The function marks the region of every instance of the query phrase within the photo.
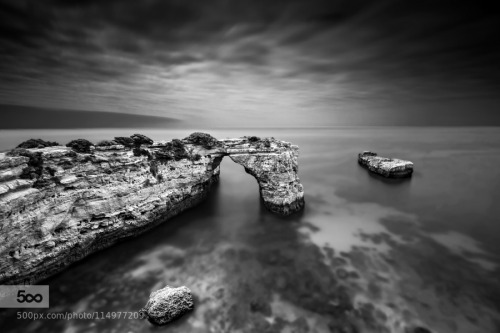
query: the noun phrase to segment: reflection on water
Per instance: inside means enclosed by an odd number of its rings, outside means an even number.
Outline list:
[[[423,327],[433,332],[498,332],[500,328],[499,226],[499,190],[500,133],[493,129],[378,129],[210,131],[218,137],[249,135],[272,136],[299,144],[301,151],[299,172],[306,191],[306,207],[304,213],[287,218],[280,218],[266,211],[260,201],[256,181],[228,158],[221,163],[221,181],[213,190],[207,201],[147,233],[89,257],[46,281],[51,287],[51,311],[100,312],[136,311],[144,305],[150,292],[166,285],[186,285],[194,291],[196,303],[196,311],[166,328],[171,332],[424,332]],[[111,320],[33,321],[16,320],[16,309],[1,313],[0,324],[3,332],[127,332],[162,331],[145,321],[128,319]],[[374,177],[356,164],[356,153],[367,149],[413,161],[417,170],[411,180],[393,182]],[[145,131],[154,139],[185,137],[190,131],[167,132]],[[97,140],[125,133],[88,131],[81,135]]]

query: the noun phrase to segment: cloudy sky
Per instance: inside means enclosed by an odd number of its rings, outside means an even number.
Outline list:
[[[500,14],[485,1],[408,0],[388,1],[339,0],[145,0],[141,1],[109,0],[0,0],[0,103],[62,109],[120,112],[177,118],[188,123],[227,126],[318,126],[360,124],[500,124],[499,108],[500,104]]]

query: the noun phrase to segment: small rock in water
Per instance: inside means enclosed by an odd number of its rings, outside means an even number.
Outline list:
[[[156,325],[164,325],[174,320],[179,318],[186,313],[194,309],[194,303],[190,288],[183,286],[176,288],[166,286],[165,288],[152,292],[146,305],[140,312],[152,323]]]
[[[368,170],[388,178],[402,178],[411,176],[413,172],[413,162],[397,159],[388,158],[377,156],[377,154],[369,151],[364,152],[359,154],[358,159],[359,164],[369,169]]]

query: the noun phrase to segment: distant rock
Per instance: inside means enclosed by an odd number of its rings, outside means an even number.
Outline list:
[[[27,149],[34,148],[42,148],[54,146],[59,146],[59,143],[55,142],[47,141],[40,139],[30,139],[28,140],[23,142],[16,147],[19,148],[23,148]]]
[[[152,292],[147,303],[143,309],[141,309],[141,313],[152,323],[156,325],[164,325],[174,320],[179,318],[188,312],[194,309],[194,302],[190,289],[184,286],[176,288],[166,286],[165,288]]]
[[[378,174],[388,178],[399,178],[410,177],[413,172],[413,162],[397,159],[382,157],[378,156],[375,152],[366,151],[359,154],[358,159],[359,164],[365,167],[370,171]]]

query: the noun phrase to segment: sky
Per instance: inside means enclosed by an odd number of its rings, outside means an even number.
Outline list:
[[[53,109],[116,112],[174,118],[193,125],[222,126],[324,126],[347,125],[500,125],[500,65],[500,14],[488,1],[388,0],[375,1],[353,0],[202,0],[105,0],[0,0],[0,104],[28,106]]]

